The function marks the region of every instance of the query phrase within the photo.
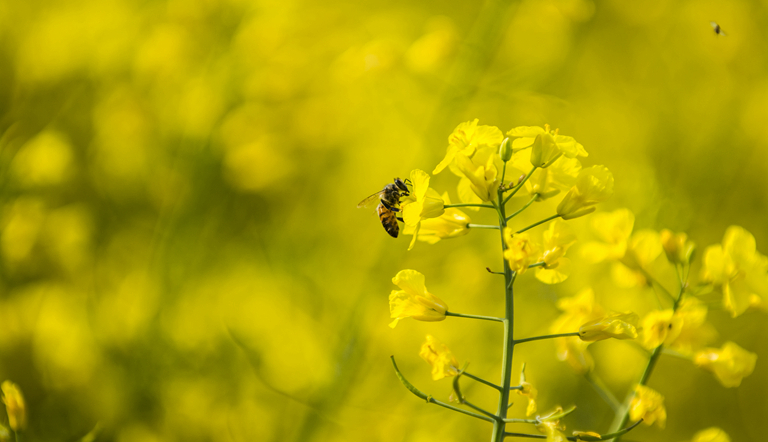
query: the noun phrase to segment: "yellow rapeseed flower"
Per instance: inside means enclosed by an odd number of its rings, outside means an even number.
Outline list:
[[[536,262],[537,254],[537,246],[531,240],[530,236],[526,233],[515,234],[513,230],[508,227],[504,229],[504,241],[506,245],[503,255],[508,262],[511,269],[519,274],[523,274],[527,270],[529,265]]]
[[[600,241],[596,241],[585,243],[581,248],[581,252],[584,258],[593,263],[600,262],[606,260],[618,260],[624,257],[634,224],[634,215],[629,209],[619,209],[612,212],[605,212],[597,213],[590,218],[592,230]]]
[[[676,338],[668,344],[670,348],[684,355],[691,355],[697,350],[701,349],[717,336],[717,334],[713,326],[706,321],[707,311],[707,306],[698,299],[694,297],[684,297],[674,315],[681,321],[680,327],[680,331]]]
[[[520,151],[531,147],[530,162],[538,168],[546,168],[563,155],[568,158],[574,158],[578,156],[585,157],[589,155],[580,143],[578,143],[571,137],[559,135],[559,129],[551,130],[549,125],[545,124],[543,128],[535,126],[528,127],[524,126],[515,128],[507,132],[507,136],[513,140],[513,150]]]
[[[735,317],[741,314],[751,305],[760,305],[760,300],[768,299],[768,258],[757,251],[754,237],[746,230],[738,226],[730,226],[726,231],[722,245],[708,246],[704,253],[704,266],[702,270],[702,279],[722,287],[724,307]]]
[[[401,270],[393,279],[393,283],[399,286],[401,290],[393,290],[389,296],[390,314],[394,320],[389,325],[392,329],[396,326],[399,320],[410,317],[417,320],[431,322],[445,320],[445,314],[448,309],[446,303],[428,291],[425,286],[425,276],[416,270]]]
[[[537,410],[537,404],[536,400],[538,395],[537,389],[530,383],[526,381],[525,372],[525,365],[524,363],[520,376],[520,385],[522,388],[517,390],[517,393],[522,396],[528,398],[528,404],[526,410],[526,416],[530,416],[534,414]]]
[[[664,404],[664,397],[656,391],[646,386],[638,385],[635,388],[635,393],[630,404],[630,419],[636,421],[642,418],[645,425],[652,425],[656,423],[658,427],[664,429],[666,422],[666,410]]]
[[[675,233],[668,229],[663,229],[660,234],[662,246],[667,257],[671,263],[678,264],[685,264],[689,263],[695,249],[695,244],[687,240],[687,234],[683,233]]]
[[[642,345],[648,349],[653,349],[662,344],[669,344],[675,340],[679,335],[682,329],[682,320],[679,315],[675,315],[672,309],[654,311],[649,313],[643,318],[641,326],[642,330]]]
[[[721,384],[726,387],[738,387],[744,377],[750,375],[753,371],[756,363],[757,355],[746,350],[731,341],[725,343],[721,349],[712,348],[708,348],[695,354],[694,359],[694,363],[699,366],[713,372]]]
[[[437,174],[441,172],[446,167],[453,164],[457,153],[471,158],[477,151],[485,148],[492,149],[495,154],[503,139],[502,132],[497,127],[491,126],[478,126],[478,119],[460,124],[454,129],[448,139],[449,143],[445,157],[436,167],[432,173]]]
[[[597,203],[604,201],[610,197],[613,193],[614,181],[612,174],[605,166],[593,166],[589,168],[582,169],[577,178],[575,184],[568,192],[564,198],[557,207],[557,214],[566,220],[576,218],[593,212]]]
[[[536,417],[539,422],[536,427],[539,431],[547,436],[546,441],[549,442],[566,442],[567,438],[563,431],[566,427],[560,423],[560,417],[554,417],[563,414],[563,408],[558,405],[553,412],[545,416]]]
[[[2,399],[7,411],[9,425],[14,432],[25,430],[27,421],[25,401],[19,387],[14,383],[6,379],[0,386],[1,391],[2,389]]]
[[[425,220],[439,217],[445,212],[443,199],[435,190],[429,187],[430,176],[426,172],[416,169],[411,172],[410,177],[412,185],[412,192],[402,200],[401,205],[405,227],[410,227],[413,237],[408,250],[412,249],[418,236],[421,224]]]
[[[561,298],[557,303],[557,307],[564,312],[555,320],[550,328],[551,334],[570,333],[576,331],[584,323],[604,317],[604,310],[595,300],[594,291],[590,288],[585,288],[574,297]],[[589,342],[585,342],[577,337],[564,337],[555,339],[557,348],[557,355],[560,360],[565,361],[578,373],[586,373],[593,368],[594,362],[587,349]]]
[[[499,185],[497,178],[497,169],[494,163],[495,159],[493,156],[488,156],[483,163],[478,163],[466,156],[461,154],[457,154],[455,160],[458,171],[465,183],[468,181],[470,190],[483,202],[494,201],[497,196],[497,192]],[[460,192],[460,196],[465,203],[470,203],[475,202],[472,200],[468,201],[464,200],[464,195]]]
[[[695,434],[691,442],[731,442],[730,437],[721,429],[717,427],[711,427],[700,431]]]
[[[579,328],[579,337],[584,341],[597,341],[611,338],[624,340],[627,339],[634,339],[638,336],[635,325],[638,319],[636,313],[615,313],[606,317],[586,323]]]
[[[539,260],[545,262],[544,266],[536,268],[535,273],[537,279],[548,284],[553,284],[562,282],[570,275],[570,261],[564,256],[570,246],[575,243],[576,237],[568,223],[561,220],[555,220],[542,235],[543,239],[541,256]]]
[[[458,362],[447,346],[430,335],[426,335],[426,340],[422,345],[419,356],[432,366],[432,376],[433,380],[438,380],[447,377],[455,376],[459,373]]]
[[[425,219],[421,220],[417,235],[417,231],[416,226],[410,226],[406,224],[404,228],[404,234],[411,234],[418,237],[418,240],[433,244],[443,239],[453,238],[465,235],[469,233],[468,225],[471,221],[470,217],[460,210],[456,208],[449,208],[444,210],[444,213],[438,217]],[[447,191],[442,196],[444,204],[451,204]]]

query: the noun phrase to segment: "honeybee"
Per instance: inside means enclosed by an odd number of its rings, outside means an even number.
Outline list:
[[[403,180],[395,178],[394,183],[386,185],[384,189],[366,198],[357,205],[358,208],[365,208],[372,207],[374,203],[378,203],[376,209],[383,227],[390,236],[397,238],[399,231],[398,218],[396,213],[400,211],[400,198],[404,196],[408,196],[410,192],[407,185],[411,182],[407,179]]]
[[[713,21],[710,22],[710,23],[714,30],[715,34],[723,36],[726,36],[726,34],[721,28],[719,24]]]

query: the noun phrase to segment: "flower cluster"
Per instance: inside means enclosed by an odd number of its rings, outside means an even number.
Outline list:
[[[735,318],[751,307],[764,306],[768,295],[768,258],[756,251],[754,237],[741,227],[729,227],[721,245],[706,247],[699,284],[691,280],[691,265],[696,247],[686,234],[665,229],[658,232],[650,229],[634,230],[635,216],[628,208],[593,215],[590,222],[595,238],[579,245],[576,255],[580,262],[607,266],[607,272],[618,288],[652,292],[658,302],[635,310],[606,308],[611,298],[602,299],[592,287],[584,287],[576,294],[556,301],[561,313],[550,326],[550,335],[513,339],[512,334],[514,282],[532,268],[536,279],[549,285],[563,282],[575,269],[572,256],[565,257],[578,239],[569,220],[590,214],[613,193],[613,175],[604,165],[582,167],[581,160],[589,155],[581,144],[549,127],[515,127],[503,135],[500,129],[473,121],[460,124],[449,137],[446,155],[433,171],[435,175],[447,168],[459,178],[456,191],[461,204],[452,204],[448,194],[430,188],[430,175],[418,169],[410,173],[410,193],[400,201],[405,233],[412,235],[409,251],[417,239],[432,244],[444,239],[461,237],[476,229],[500,230],[503,271],[488,271],[505,277],[503,286],[506,318],[451,312],[445,302],[427,290],[424,275],[415,270],[401,270],[391,281],[400,288],[389,295],[391,328],[404,318],[433,322],[455,317],[504,323],[503,374],[498,384],[469,373],[466,364],[462,367],[447,346],[428,334],[419,355],[432,366],[432,379],[453,378],[451,398],[467,409],[439,401],[410,384],[395,365],[398,377],[411,392],[431,403],[493,423],[492,441],[499,442],[512,433],[504,432],[507,422],[531,423],[551,441],[566,441],[562,418],[571,412],[558,407],[548,414],[537,415],[539,389],[526,379],[524,363],[516,386],[512,381],[512,362],[514,346],[527,342],[553,338],[557,349],[557,357],[588,378],[598,390],[604,388],[594,369],[596,363],[588,347],[603,340],[633,341],[650,352],[644,377],[629,387],[623,408],[615,398],[613,406],[620,413],[609,432],[574,431],[576,440],[612,439],[625,433],[641,422],[664,428],[667,418],[663,394],[645,385],[663,349],[690,359],[695,365],[711,372],[724,387],[736,387],[755,370],[756,355],[729,341],[720,348],[707,347],[718,338],[713,326],[707,321],[708,303],[699,297],[715,290],[722,292],[722,304]],[[461,391],[460,380],[468,378],[499,391],[498,411],[493,413],[471,403]],[[513,225],[514,218],[534,203],[545,201],[563,193],[551,216],[528,226]],[[474,224],[458,207],[474,210],[486,209],[495,211],[499,226]],[[525,418],[511,419],[506,416],[512,390],[527,399]],[[729,440],[723,431],[713,427],[697,434],[693,440]],[[508,216],[507,206],[515,197],[527,196],[527,202]],[[604,390],[601,395],[610,399],[614,395]],[[677,279],[670,285],[670,274]]]

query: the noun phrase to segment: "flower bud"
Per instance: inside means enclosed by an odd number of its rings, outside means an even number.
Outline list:
[[[499,154],[503,162],[508,162],[511,158],[513,154],[512,144],[512,140],[507,136],[502,142],[499,149]]]
[[[666,255],[671,263],[680,264],[689,263],[695,249],[695,244],[687,240],[687,235],[683,233],[674,234],[671,230],[663,229],[660,234],[662,245]]]
[[[7,409],[9,425],[13,431],[17,432],[25,429],[26,425],[26,409],[25,402],[20,390],[16,384],[6,379],[0,386],[1,391],[2,389],[2,399]]]

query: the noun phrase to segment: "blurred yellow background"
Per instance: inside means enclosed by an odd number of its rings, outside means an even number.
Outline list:
[[[373,212],[354,208],[360,200],[417,167],[430,172],[445,153],[447,137],[458,123],[476,118],[502,129],[548,123],[583,144],[590,154],[584,165],[605,164],[616,177],[616,193],[602,210],[628,207],[637,214],[636,228],[685,230],[700,247],[720,242],[727,226],[738,223],[756,236],[759,251],[768,253],[768,6],[764,2],[572,0],[457,2],[181,0],[78,0],[74,1],[4,0],[0,10],[0,378],[14,380],[25,394],[29,411],[28,441],[78,440],[99,423],[104,441],[445,441],[488,440],[491,425],[423,403],[398,384],[388,357],[394,353],[405,375],[421,389],[445,401],[451,381],[433,382],[417,351],[427,332],[444,342],[479,375],[498,380],[502,331],[497,324],[458,320],[430,323],[407,321],[390,330],[387,297],[397,270],[413,267],[426,275],[428,288],[458,312],[503,315],[501,283],[483,269],[501,267],[497,232],[488,230],[406,252],[410,237],[389,238]],[[628,440],[684,441],[702,428],[719,425],[736,441],[762,441],[768,408],[768,330],[765,311],[750,311],[735,320],[717,309],[709,315],[722,336],[759,355],[756,370],[738,389],[727,389],[688,361],[663,356],[650,384],[667,397],[668,429],[640,428]],[[555,357],[551,341],[522,345],[515,357],[539,388],[541,409],[578,404],[568,429],[605,431],[613,416],[589,385]],[[572,296],[587,283],[584,277],[547,287],[530,277],[519,278],[517,336],[544,334],[557,314],[557,296]],[[606,381],[621,397],[641,369],[620,358],[622,342],[593,345]],[[467,383],[467,394],[494,410],[493,393]],[[455,178],[444,172],[431,185],[455,199]],[[552,204],[534,207],[526,219],[532,222],[552,213]],[[475,222],[493,223],[493,215],[469,212]],[[728,36],[716,36],[709,21],[717,21]],[[524,400],[517,400],[511,413],[523,414]]]

